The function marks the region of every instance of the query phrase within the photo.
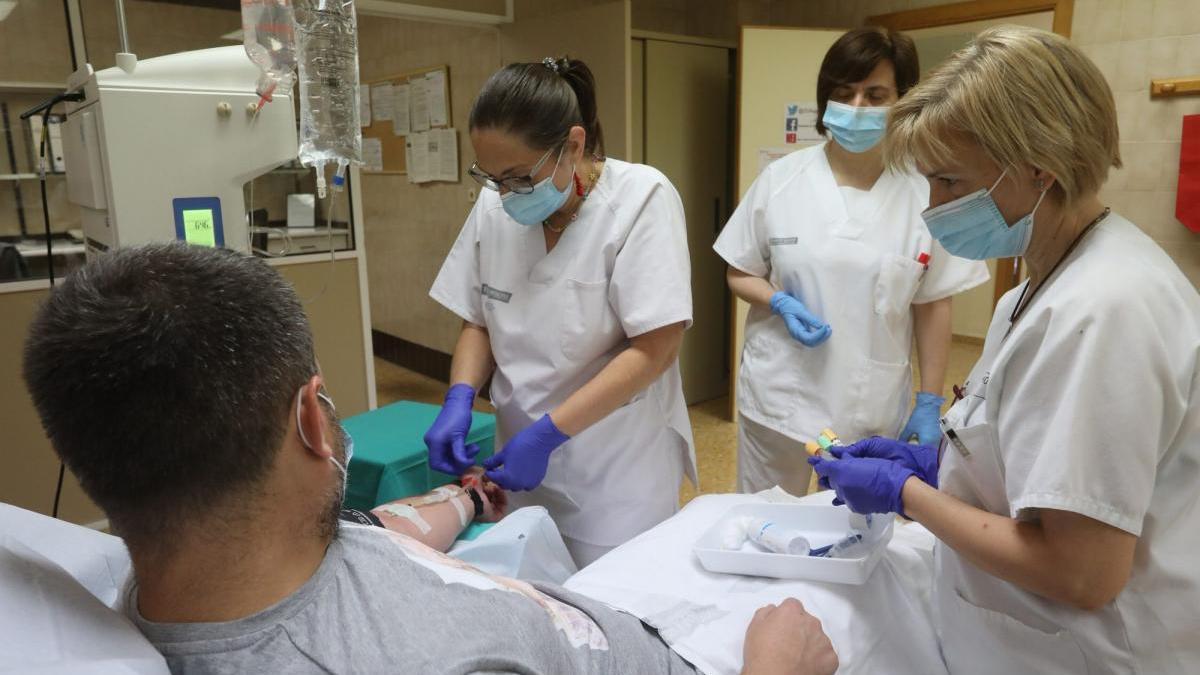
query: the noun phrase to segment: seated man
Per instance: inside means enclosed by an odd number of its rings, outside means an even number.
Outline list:
[[[264,262],[228,251],[169,244],[121,250],[95,259],[54,289],[32,325],[25,352],[24,376],[52,444],[128,545],[136,578],[126,594],[126,612],[177,672],[471,672],[475,671],[657,673],[691,672],[692,668],[637,619],[560,588],[488,576],[417,541],[433,514],[397,507],[359,518],[373,524],[340,523],[348,446],[316,365],[312,338],[302,306],[290,285]],[[831,673],[838,662],[817,621],[791,600],[761,609],[746,631],[745,670],[752,673]],[[457,507],[440,501],[436,518],[458,528]],[[470,515],[476,499],[453,495]]]

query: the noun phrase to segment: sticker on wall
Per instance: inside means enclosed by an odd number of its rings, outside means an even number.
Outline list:
[[[825,140],[817,133],[815,126],[817,119],[817,104],[813,102],[803,102],[799,103],[788,103],[785,107],[784,144],[806,143]]]

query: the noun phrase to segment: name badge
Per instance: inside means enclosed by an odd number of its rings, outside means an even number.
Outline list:
[[[798,243],[798,237],[777,237],[769,239],[769,246],[794,245]]]
[[[953,429],[945,429],[945,436],[956,449],[963,458],[969,458],[971,454],[968,448]]]
[[[483,295],[491,299],[497,300],[508,304],[512,296],[512,292],[507,292],[496,289],[484,284],[481,289],[482,295]]]

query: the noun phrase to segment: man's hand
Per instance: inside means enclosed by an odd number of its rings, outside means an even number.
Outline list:
[[[838,668],[838,660],[831,643],[823,631],[819,620],[806,612],[802,604],[794,598],[789,598],[779,605],[767,605],[757,611],[747,630],[744,645],[744,662],[742,675],[831,675]]]

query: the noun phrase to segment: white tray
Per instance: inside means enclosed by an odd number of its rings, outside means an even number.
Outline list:
[[[784,529],[798,530],[806,537],[813,548],[819,548],[844,538],[851,530],[850,519],[853,514],[843,506],[787,504],[742,504],[732,508],[701,536],[693,548],[703,567],[712,572],[850,584],[864,584],[885,551],[893,531],[893,523],[889,521],[884,532],[871,548],[867,556],[860,558],[836,559],[771,553],[749,550],[727,550],[722,547],[723,533],[727,519],[744,516],[759,517],[772,520]]]

